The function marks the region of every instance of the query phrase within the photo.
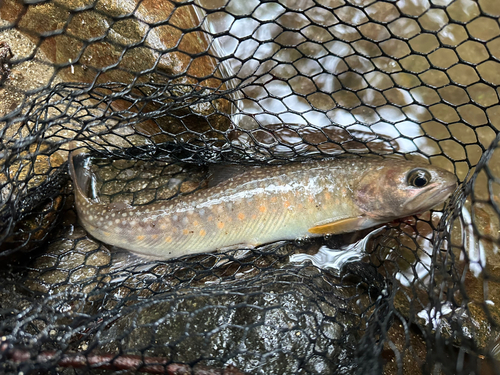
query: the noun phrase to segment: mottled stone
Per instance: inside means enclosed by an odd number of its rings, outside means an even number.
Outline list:
[[[83,9],[76,2],[64,3],[55,2],[26,6],[13,0],[6,0],[0,4],[0,18],[16,24],[34,43],[40,43],[40,49],[52,63],[61,65],[58,75],[63,81],[107,83],[117,82],[124,85],[132,83],[171,87],[168,95],[162,95],[156,105],[151,102],[137,105],[126,99],[114,99],[110,104],[115,111],[127,110],[144,113],[157,110],[162,106],[172,106],[172,116],[163,116],[155,120],[147,120],[133,126],[136,130],[157,142],[164,142],[181,133],[177,139],[186,141],[203,133],[220,139],[220,133],[213,130],[226,131],[229,126],[229,119],[224,114],[230,114],[230,103],[220,98],[204,103],[195,103],[191,106],[176,110],[179,106],[172,103],[172,97],[212,92],[226,89],[218,68],[218,62],[209,52],[210,37],[199,27],[201,21],[190,4],[179,4],[168,1],[157,2],[150,0],[143,1],[133,0],[118,3],[103,0]],[[133,89],[131,94],[139,99],[145,95],[153,95],[157,89],[150,86],[140,89]],[[42,39],[41,34],[54,33]],[[197,27],[191,31],[181,31]],[[130,16],[120,20],[116,18]]]

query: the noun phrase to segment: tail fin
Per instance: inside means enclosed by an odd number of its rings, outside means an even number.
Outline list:
[[[83,198],[88,199],[96,200],[95,187],[95,175],[91,171],[89,166],[90,164],[89,156],[84,153],[79,153],[74,151],[69,154],[69,172],[71,177],[73,181],[75,192],[82,196]]]

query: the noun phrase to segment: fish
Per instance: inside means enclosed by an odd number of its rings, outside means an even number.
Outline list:
[[[250,249],[269,243],[351,232],[369,228],[401,218],[421,213],[445,201],[458,186],[455,174],[425,163],[391,158],[379,159],[366,157],[322,159],[278,165],[245,168],[242,172],[187,195],[178,196],[166,201],[157,201],[141,206],[132,206],[125,204],[102,203],[95,194],[95,177],[90,168],[90,159],[83,153],[71,152],[69,166],[74,186],[76,210],[81,224],[90,235],[103,243],[127,250],[148,259],[164,260],[183,256],[229,249]]]

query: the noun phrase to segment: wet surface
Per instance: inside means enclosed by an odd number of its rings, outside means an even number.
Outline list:
[[[214,161],[221,150],[231,150],[234,159],[283,161],[308,155],[336,155],[346,153],[396,154],[429,162],[455,173],[461,182],[468,181],[452,200],[453,205],[395,223],[374,236],[354,264],[372,267],[334,271],[317,267],[306,261],[337,255],[325,247],[333,242],[283,244],[242,255],[238,252],[143,264],[88,237],[78,223],[68,191],[21,224],[14,247],[50,240],[47,246],[19,261],[5,264],[0,291],[1,307],[0,336],[33,353],[65,347],[68,352],[141,354],[187,362],[199,361],[219,369],[229,364],[253,373],[352,373],[364,367],[357,348],[374,348],[373,358],[382,358],[383,374],[441,372],[454,373],[474,362],[456,353],[461,348],[478,358],[477,371],[494,371],[488,358],[499,359],[499,233],[500,155],[495,145],[486,153],[499,131],[500,9],[493,1],[308,1],[261,3],[252,1],[212,2],[200,0],[196,9],[184,4],[177,11],[189,17],[166,20],[162,12],[150,12],[151,2],[129,2],[119,9],[109,2],[73,2],[35,5],[16,22],[22,6],[12,0],[2,3],[2,27],[15,23],[21,31],[6,29],[0,33],[2,78],[11,71],[0,89],[1,147],[13,155],[1,164],[0,189],[3,207],[41,186],[66,159],[71,138],[107,153],[153,145],[166,141],[188,142],[213,151]],[[99,163],[99,188],[109,202],[142,204],[198,189],[204,169],[173,167],[153,163],[105,160]],[[97,91],[74,101],[73,86],[49,98],[32,94],[61,81],[90,82],[98,70],[118,61],[124,44],[133,44],[116,67],[99,76],[100,82],[130,83],[136,74],[142,83],[153,84],[170,79],[188,86],[176,86],[168,93],[154,86],[116,100],[110,111],[103,96],[113,91]],[[212,90],[219,88],[224,77],[225,88],[243,88],[222,98],[209,96],[200,102],[191,85],[198,82]],[[50,36],[38,45],[40,32],[57,30],[63,34]],[[160,48],[153,37],[160,31],[166,35]],[[49,14],[53,22],[41,25],[36,18]],[[290,257],[301,254],[305,263],[290,264]],[[181,38],[182,30],[194,27],[189,40]],[[161,94],[172,100],[162,110]],[[137,73],[158,63],[154,72]],[[183,107],[182,96],[194,101]],[[376,344],[366,340],[371,337],[382,338]],[[138,98],[155,97],[146,104]],[[44,134],[32,141],[29,134]]]

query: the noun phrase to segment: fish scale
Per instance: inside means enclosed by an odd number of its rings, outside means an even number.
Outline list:
[[[82,226],[95,238],[105,243],[126,249],[141,255],[161,259],[231,248],[249,248],[276,241],[319,236],[328,233],[335,234],[364,229],[402,217],[425,211],[446,199],[456,186],[456,177],[451,173],[430,165],[403,160],[362,158],[326,159],[284,165],[253,168],[211,187],[183,196],[142,206],[124,206],[108,205],[86,195],[93,180],[86,155],[73,153],[70,158],[70,172],[75,184],[76,206]],[[411,173],[427,174],[429,181],[425,186],[410,186]]]

